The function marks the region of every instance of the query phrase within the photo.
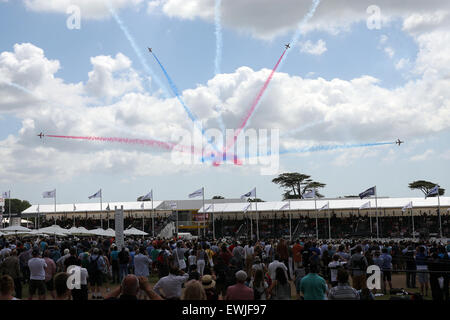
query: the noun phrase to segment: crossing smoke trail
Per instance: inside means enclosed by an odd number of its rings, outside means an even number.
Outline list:
[[[134,39],[130,33],[128,29],[120,18],[114,10],[109,0],[106,0],[106,3],[111,14],[117,23],[127,39],[145,70],[157,84],[162,90],[165,97],[169,98],[168,90],[159,78],[148,65]]]
[[[235,143],[238,137],[242,130],[244,130],[248,122],[258,107],[265,92],[273,76],[280,64],[282,64],[284,56],[287,56],[287,48],[286,48],[266,81],[258,94],[245,118],[240,127],[236,130],[233,141],[229,146],[228,144],[222,153],[226,153],[228,149],[232,147]],[[312,6],[308,12],[298,25],[297,29],[290,43],[293,48],[297,44],[303,27],[313,16],[319,4],[320,4],[320,0],[313,0]]]

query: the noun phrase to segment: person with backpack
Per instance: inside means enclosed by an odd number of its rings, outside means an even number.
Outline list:
[[[105,261],[98,248],[94,248],[92,254],[89,259],[88,271],[92,294],[92,299],[104,299],[100,291],[100,287],[102,286],[103,280],[103,271],[105,267]]]
[[[253,289],[254,293],[254,299],[257,300],[267,300],[268,292],[268,284],[265,280],[263,270],[259,269],[255,272],[253,280],[250,281],[249,287]]]
[[[358,246],[356,246],[354,254],[351,257],[349,263],[349,267],[352,274],[352,280],[353,286],[356,290],[360,290],[366,287],[366,272],[368,265],[367,259],[362,253],[362,248],[359,244]]]

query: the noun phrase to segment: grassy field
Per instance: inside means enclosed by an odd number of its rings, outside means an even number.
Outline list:
[[[420,292],[419,288],[413,289],[407,289],[406,286],[405,274],[394,274],[392,277],[392,283],[394,288],[404,288],[407,292],[414,293],[418,293]],[[101,289],[102,293],[104,296],[109,292],[114,289],[118,287],[118,284],[112,284],[109,282],[103,285]],[[28,285],[24,285],[22,289],[22,299],[28,299],[29,293]],[[150,274],[149,281],[152,286],[158,281],[158,276],[155,274]],[[388,293],[387,295],[376,297],[376,300],[389,300],[391,296]],[[292,295],[293,299],[297,299],[296,295],[295,286],[291,281]],[[426,300],[431,300],[431,292],[429,289],[428,296],[423,297]],[[50,300],[52,299],[48,291],[46,294],[46,298]],[[89,294],[89,299],[92,299],[92,293]],[[37,299],[36,295],[33,299]]]

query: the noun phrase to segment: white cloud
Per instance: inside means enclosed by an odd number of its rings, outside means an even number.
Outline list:
[[[429,149],[424,152],[411,157],[410,160],[411,161],[417,162],[418,161],[423,161],[429,159],[435,153],[433,149]]]
[[[410,67],[411,63],[411,61],[409,59],[405,58],[401,58],[400,61],[399,59],[395,65],[395,67],[398,71],[399,70],[405,69]]]
[[[394,49],[390,47],[385,47],[387,48],[384,48],[385,53],[391,58],[393,58],[394,54],[395,56],[395,51]]]
[[[306,53],[308,53],[314,55],[322,55],[325,51],[326,53],[327,49],[325,41],[321,39],[320,39],[315,43],[314,43],[309,40],[300,44],[300,51]]]
[[[107,4],[107,1],[111,4],[111,7],[117,10],[129,7],[133,7],[138,8],[143,2],[143,0],[58,0],[23,0],[23,1],[28,9],[39,12],[49,12],[66,14],[67,8],[72,5],[78,6],[81,11],[81,19],[102,19],[109,16],[109,12]]]

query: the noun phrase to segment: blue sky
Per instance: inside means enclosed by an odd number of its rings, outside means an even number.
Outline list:
[[[64,178],[45,167],[44,178],[27,161],[20,166],[0,167],[0,189],[11,190],[15,196],[29,200],[34,203],[45,203],[40,194],[48,189],[58,188],[58,202],[83,202],[101,186],[104,190],[105,201],[126,200],[131,201],[153,187],[157,199],[187,198],[187,194],[202,186],[206,187],[207,197],[219,194],[228,197],[237,197],[256,186],[260,197],[266,200],[280,200],[282,191],[270,182],[273,176],[262,176],[256,171],[229,166],[216,170],[210,167],[169,171],[165,175],[158,174],[158,167],[141,175],[126,170],[127,166],[133,167],[134,163],[126,163],[118,168],[113,165],[102,173],[88,167]],[[407,184],[415,179],[425,179],[440,182],[444,189],[450,180],[448,169],[450,133],[447,126],[414,130],[415,123],[411,123],[409,131],[400,137],[408,142],[400,148],[394,145],[356,150],[343,150],[280,157],[281,171],[296,171],[308,174],[327,185],[323,192],[327,196],[333,197],[357,193],[373,185],[378,185],[380,196],[421,196],[419,192],[408,191]],[[378,30],[368,30],[365,21],[356,19],[347,30],[342,29],[336,34],[319,27],[299,38],[300,44],[308,40],[313,43],[324,40],[327,50],[320,55],[301,52],[299,47],[293,48],[279,72],[312,80],[322,78],[329,82],[336,79],[348,82],[354,79],[369,76],[378,79],[377,87],[395,95],[395,90],[421,79],[423,74],[412,72],[413,67],[395,68],[400,59],[408,59],[413,66],[419,54],[419,35],[405,30],[405,17],[394,16],[389,24]],[[90,58],[98,56],[115,56],[120,52],[131,60],[132,67],[141,78],[148,76],[132,48],[115,21],[110,17],[103,19],[83,19],[80,31],[66,29],[67,14],[32,10],[21,1],[0,2],[0,52],[13,52],[15,44],[29,43],[43,50],[46,59],[59,61],[61,68],[53,75],[67,84],[87,83],[93,67]],[[196,89],[197,85],[207,86],[208,81],[214,77],[215,38],[213,22],[198,18],[189,21],[178,17],[169,17],[163,12],[147,14],[141,2],[140,11],[132,7],[121,8],[118,13],[141,48],[153,72],[167,85],[166,79],[151,56],[144,49],[151,46],[180,90]],[[264,68],[272,69],[295,30],[290,31],[267,40],[225,22],[223,29],[223,55],[221,69],[223,74],[231,74],[244,65],[257,72]],[[32,111],[21,112],[0,107],[0,141],[6,141],[8,136],[19,137],[26,147],[37,142],[36,148],[56,148],[50,151],[71,155],[69,150],[59,150],[52,141],[27,141],[20,131],[24,120],[31,119],[37,123],[47,123]],[[348,140],[339,142],[354,143],[386,141],[385,134],[371,135],[371,141],[363,140],[350,121],[347,134],[338,129]],[[122,102],[123,95],[99,99],[81,106],[89,109],[103,106],[107,101]],[[442,96],[438,106],[433,98],[429,101],[438,110],[448,111],[448,96]],[[139,94],[154,94],[157,89],[154,81],[151,89],[146,81],[142,81],[143,90]],[[175,117],[187,117],[180,105],[174,105]],[[371,133],[386,129],[376,121],[368,129]],[[98,149],[88,148],[84,154],[101,152],[104,145],[98,145]],[[262,106],[257,110],[263,116],[270,106]],[[280,117],[290,118],[290,114],[280,108]],[[397,138],[397,132],[407,132],[403,129],[392,133],[392,142]],[[392,58],[384,50],[388,47],[395,52]],[[34,178],[24,178],[24,172],[31,173]],[[301,143],[302,135],[294,137],[295,142]],[[239,105],[243,113],[250,105]],[[281,127],[282,133],[295,127]],[[64,147],[70,149],[70,143],[82,144],[67,141]],[[71,109],[65,109],[64,114],[71,115]],[[227,127],[236,127],[236,123],[227,123]],[[64,161],[53,155],[52,161]],[[46,161],[34,157],[28,161]],[[299,123],[309,123],[304,119],[299,119]],[[150,151],[137,149],[147,155]],[[406,99],[404,107],[407,113],[408,108]],[[314,135],[308,142],[315,142]],[[368,95],[368,100],[377,98]],[[387,38],[382,44],[381,37]]]

